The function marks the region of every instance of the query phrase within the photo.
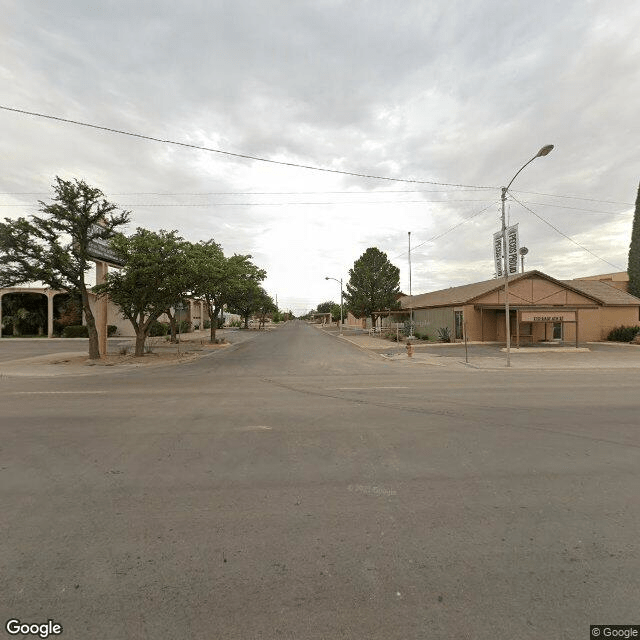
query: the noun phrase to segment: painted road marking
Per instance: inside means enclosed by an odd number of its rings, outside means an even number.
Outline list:
[[[331,388],[327,388],[327,390],[375,390],[396,389],[411,389],[415,387],[403,386],[371,386],[369,387],[347,387]]]
[[[384,496],[390,496],[397,495],[397,491],[388,488],[370,485],[348,485],[348,491],[356,493],[361,493],[365,495]]]
[[[234,430],[239,431],[257,431],[272,430],[272,427],[263,425],[251,425],[253,426],[238,427]]]
[[[106,394],[110,392],[102,390],[100,391],[89,391],[83,390],[81,391],[20,391],[8,392],[8,394],[15,395],[34,395],[57,394]]]

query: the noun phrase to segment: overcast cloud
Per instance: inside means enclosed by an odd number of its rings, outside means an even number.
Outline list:
[[[227,253],[249,253],[268,271],[267,290],[297,314],[339,294],[338,286],[323,277],[348,278],[348,269],[368,246],[379,246],[401,269],[403,290],[408,290],[407,231],[417,246],[488,207],[453,231],[417,248],[413,256],[413,292],[417,293],[493,277],[491,234],[499,228],[499,189],[543,144],[555,144],[554,152],[527,167],[511,188],[519,200],[608,263],[580,249],[516,203],[509,204],[510,221],[520,224],[521,242],[530,249],[526,264],[560,279],[626,269],[634,199],[640,177],[637,156],[639,134],[640,4],[634,0],[542,2],[308,1],[112,2],[90,3],[5,0],[0,47],[0,104],[152,136],[289,162],[399,178],[493,187],[479,190],[358,178],[275,165],[142,140],[0,110],[1,210],[10,218],[36,212],[38,199],[47,199],[55,176],[82,178],[134,213],[132,227],[176,229],[191,241],[215,238]]]

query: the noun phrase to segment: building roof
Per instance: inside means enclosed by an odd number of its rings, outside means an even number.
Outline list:
[[[566,280],[558,281],[575,289],[584,294],[597,299],[603,304],[609,306],[632,305],[636,305],[640,304],[640,299],[609,284],[606,281],[594,280],[572,279],[574,280]]]
[[[477,298],[504,287],[504,279],[493,279],[450,288],[404,298],[400,301],[402,308],[408,309],[411,305],[414,309],[429,307],[456,306],[470,303]],[[537,270],[533,270],[524,273],[509,277],[509,283],[535,276],[548,280],[586,296],[603,305],[640,305],[640,299],[622,291],[604,282],[599,281],[571,280],[557,280]]]

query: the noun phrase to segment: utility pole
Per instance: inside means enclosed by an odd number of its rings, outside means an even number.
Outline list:
[[[410,327],[409,331],[410,333],[409,337],[413,337],[413,311],[412,288],[412,279],[411,256],[411,233],[409,230],[408,235],[408,254],[409,276],[409,286],[410,308]]]

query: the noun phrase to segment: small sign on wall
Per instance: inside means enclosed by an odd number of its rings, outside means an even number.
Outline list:
[[[576,322],[576,312],[574,311],[538,310],[540,311],[521,311],[521,322],[542,322],[546,323],[567,322]]]

